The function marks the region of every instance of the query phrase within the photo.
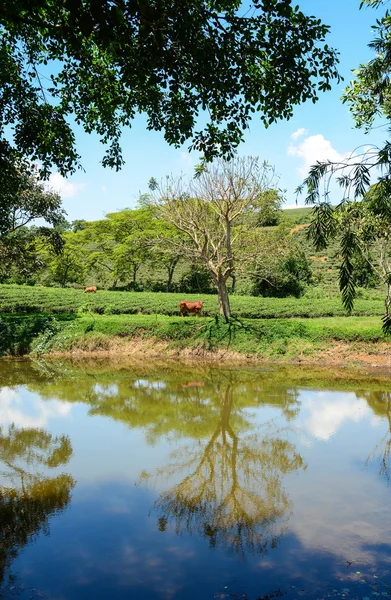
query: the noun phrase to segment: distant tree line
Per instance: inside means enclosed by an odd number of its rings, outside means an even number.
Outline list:
[[[154,202],[152,195],[141,196],[137,207],[107,214],[105,218],[97,221],[77,220],[71,223],[66,221],[59,196],[43,187],[34,173],[26,173],[18,189],[14,190],[4,215],[0,237],[0,282],[35,285],[84,287],[93,284],[103,289],[195,293],[217,293],[217,278],[209,267],[213,252],[206,258],[196,250],[191,236],[174,222],[162,205]],[[253,196],[251,202],[245,201],[242,208],[232,221],[232,264],[226,275],[226,285],[229,292],[271,296],[300,295],[311,280],[310,263],[282,220],[282,195],[277,189],[265,188]],[[196,201],[187,198],[181,206],[206,212],[198,215],[200,226],[209,228],[207,236],[215,236],[213,244],[221,243],[221,265],[226,259],[226,240],[220,217],[213,212],[211,204],[201,198]],[[31,224],[38,215],[43,216],[51,227],[39,227]],[[231,210],[238,204],[234,200]]]

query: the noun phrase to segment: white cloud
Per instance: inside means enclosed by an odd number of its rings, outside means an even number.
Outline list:
[[[322,134],[319,134],[307,137],[300,143],[296,145],[292,144],[288,147],[288,155],[298,157],[302,160],[302,164],[298,169],[299,174],[304,177],[307,175],[310,167],[318,161],[324,161],[329,160],[335,162],[340,162],[348,158],[349,154],[342,154],[335,150],[329,140],[326,140]]]
[[[60,173],[54,173],[50,176],[47,187],[59,193],[62,197],[67,198],[72,198],[80,192],[85,187],[85,183],[73,183],[64,178]]]
[[[180,152],[180,158],[181,162],[187,165],[191,165],[193,163],[193,159],[189,153],[187,152]]]
[[[308,130],[304,128],[300,128],[294,132],[290,137],[291,139],[296,140],[300,137],[307,134],[308,132]]]

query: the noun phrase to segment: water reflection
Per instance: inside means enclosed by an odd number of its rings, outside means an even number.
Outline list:
[[[220,546],[243,555],[247,552],[263,552],[269,547],[275,547],[282,531],[290,509],[290,502],[282,484],[284,476],[306,466],[292,443],[285,438],[288,429],[277,429],[272,419],[255,430],[243,416],[239,420],[241,385],[232,374],[219,384],[217,392],[209,399],[214,412],[208,437],[179,449],[172,453],[170,464],[157,471],[155,477],[170,478],[184,472],[188,474],[177,484],[161,494],[153,507],[158,516],[158,527],[163,532],[172,521],[178,534],[184,531],[207,539],[211,547]],[[293,408],[288,405],[285,411],[289,416]],[[144,473],[143,480],[151,477]]]
[[[13,388],[8,386],[0,388],[0,423],[4,424],[13,424],[22,427],[45,427],[50,419],[58,417],[64,417],[68,416],[71,410],[71,405],[62,401],[54,400],[49,403],[43,400],[37,396],[33,397],[29,396],[27,404],[22,397],[18,387]]]
[[[18,428],[12,424],[8,429],[0,428],[0,585],[4,580],[12,562],[25,546],[31,542],[39,533],[49,534],[49,518],[64,510],[70,500],[71,491],[76,482],[70,475],[62,474],[51,476],[40,473],[40,469],[51,469],[67,464],[72,454],[71,442],[67,436],[53,436],[42,429],[34,428]]]
[[[145,599],[233,597],[240,588],[253,600],[282,585],[289,598],[309,598],[328,597],[331,590],[352,598],[369,595],[371,581],[390,567],[390,514],[387,488],[371,469],[362,469],[373,444],[369,465],[379,460],[382,477],[390,477],[390,381],[351,378],[345,373],[335,380],[302,371],[197,367],[163,368],[105,363],[88,363],[79,368],[70,362],[54,362],[15,368],[20,372],[0,373],[9,394],[20,384],[45,406],[73,402],[72,418],[49,424],[69,432],[75,452],[72,468],[79,482],[71,509],[54,530],[37,563],[27,547],[16,566],[33,564],[34,578],[50,579],[51,588],[65,599],[139,597]],[[15,489],[19,511],[39,514],[26,520],[24,539],[9,542],[16,555],[38,532],[46,529],[49,518],[67,505],[74,481],[70,478],[49,491],[41,481],[51,479],[47,469],[66,463],[72,451],[64,436],[34,437],[29,429],[10,428],[1,432],[0,455],[5,466],[1,475],[6,490]],[[28,448],[13,459],[7,447]],[[40,512],[33,503],[39,497],[41,504]],[[48,450],[48,445],[58,448],[57,454]],[[16,435],[25,430],[24,439]]]
[[[328,442],[336,435],[343,425],[349,422],[357,423],[370,417],[372,412],[366,401],[353,392],[345,392],[341,394],[335,394],[332,398],[328,392],[312,391],[306,394],[305,406],[303,406],[304,422],[304,430],[309,433],[312,437],[323,442]]]
[[[93,372],[77,377],[64,378],[60,385],[56,379],[34,388],[43,397],[50,399],[61,397],[69,402],[81,399],[90,406],[89,414],[109,417],[122,422],[133,428],[143,428],[148,445],[156,445],[162,438],[179,442],[170,458],[170,464],[152,473],[143,472],[139,481],[145,483],[160,480],[166,489],[170,481],[181,479],[179,483],[163,492],[153,507],[159,529],[163,530],[172,523],[179,534],[184,530],[207,539],[211,547],[220,546],[243,555],[248,552],[263,552],[269,547],[275,547],[283,532],[292,507],[282,482],[286,475],[306,468],[304,461],[289,438],[293,428],[290,424],[299,413],[298,390],[287,388],[285,384],[277,389],[273,378],[261,371],[255,378],[252,370],[228,370],[223,372],[207,368],[189,369],[178,376],[178,372],[159,373],[143,376],[142,369],[135,369],[131,374],[121,371],[115,376],[101,373],[98,379]],[[250,410],[269,409],[269,413],[262,425],[254,422],[254,415]],[[282,415],[284,425],[276,422],[277,415]]]
[[[366,464],[372,463],[376,460],[380,460],[379,475],[385,478],[389,485],[391,480],[391,392],[375,391],[363,391],[358,393],[358,397],[364,398],[373,411],[375,415],[384,419],[385,419],[388,425],[388,430],[385,435],[383,435],[367,459]]]

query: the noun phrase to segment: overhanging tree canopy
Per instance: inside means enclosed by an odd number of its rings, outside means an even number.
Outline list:
[[[80,163],[71,122],[81,123],[87,132],[96,132],[107,147],[102,163],[119,169],[123,162],[120,145],[121,129],[130,125],[136,113],[146,113],[148,129],[163,131],[167,143],[178,146],[191,139],[191,148],[201,152],[208,161],[218,154],[229,158],[241,140],[253,112],[257,111],[266,126],[282,118],[291,118],[295,105],[307,100],[317,101],[319,92],[329,89],[332,79],[338,79],[336,51],[325,44],[328,27],[315,17],[306,15],[289,0],[254,0],[250,8],[242,8],[240,0],[15,0],[2,3],[0,11],[0,59],[2,95],[0,108],[0,158],[7,158],[10,148],[6,141],[12,133],[12,146],[23,155],[40,161],[46,174],[54,165],[63,175],[73,171]],[[201,110],[207,118],[202,126],[196,125]]]
[[[385,312],[383,320],[385,330],[391,332],[391,271],[389,234],[391,222],[391,142],[389,138],[382,147],[367,144],[340,162],[327,161],[319,162],[312,166],[307,177],[297,191],[307,191],[306,203],[314,206],[313,219],[308,232],[318,249],[325,248],[331,239],[338,237],[340,241],[341,266],[340,271],[340,286],[344,306],[351,312],[354,303],[356,282],[354,262],[357,257],[365,261],[379,276],[386,286]],[[391,130],[391,14],[387,11],[374,28],[376,38],[368,46],[377,52],[374,58],[354,71],[354,79],[346,89],[342,99],[349,104],[356,126],[369,132],[377,116],[385,119],[389,137]],[[341,195],[339,204],[331,195],[330,183],[334,178],[341,187]],[[362,0],[360,6],[368,5],[374,8],[386,3],[390,0]]]

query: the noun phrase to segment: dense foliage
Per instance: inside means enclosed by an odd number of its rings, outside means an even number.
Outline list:
[[[319,92],[330,89],[331,80],[338,78],[336,52],[324,42],[329,28],[315,17],[306,15],[289,0],[254,0],[251,12],[241,2],[186,0],[152,2],[127,0],[98,2],[91,0],[17,0],[3,4],[0,16],[0,65],[4,92],[0,112],[0,157],[4,162],[15,149],[24,156],[41,161],[44,173],[54,166],[63,174],[73,171],[80,163],[71,122],[82,124],[86,132],[96,132],[107,149],[102,164],[120,168],[123,162],[120,141],[122,128],[129,126],[137,112],[146,113],[148,129],[162,130],[168,143],[178,146],[187,140],[209,160],[218,153],[229,157],[241,140],[253,113],[259,111],[266,126],[280,118],[291,118],[294,106],[308,99],[316,102]],[[13,130],[13,150],[6,141],[4,131],[9,125]],[[197,118],[202,110],[206,124],[201,128]]]
[[[61,199],[58,193],[46,188],[44,184],[38,177],[37,170],[24,160],[15,160],[5,173],[0,166],[0,240],[3,240],[4,236],[26,226],[37,219],[43,219],[48,225],[57,226],[63,222],[65,214],[61,206]]]
[[[150,198],[143,196],[137,209],[110,213],[102,220],[90,222],[80,220],[70,224],[63,220],[61,208],[54,229],[22,225],[0,239],[0,282],[7,283],[56,285],[61,287],[95,285],[99,288],[141,291],[173,291],[185,293],[215,293],[217,287],[209,267],[196,253],[187,233],[177,228],[151,202]],[[302,294],[305,289],[304,282],[311,283],[310,271],[307,260],[289,232],[289,227],[267,228],[257,225],[264,209],[268,220],[272,211],[276,221],[281,219],[281,198],[273,189],[271,194],[262,194],[267,197],[264,207],[264,197],[250,206],[232,222],[232,236],[238,240],[231,245],[235,268],[226,274],[231,292],[259,294],[262,289],[253,284],[261,278],[275,281],[275,295]],[[208,235],[213,237],[214,248],[222,248],[221,261],[225,260],[225,238],[217,218],[208,222]],[[293,270],[288,266],[295,263],[297,258],[303,268]],[[61,239],[60,250],[51,240],[56,237]],[[211,261],[216,261],[216,257],[210,256]],[[237,209],[235,201],[231,209]],[[270,289],[267,294],[274,295]]]
[[[38,274],[45,267],[45,263],[42,254],[39,253],[37,244],[38,238],[36,231],[24,228],[0,238],[0,282],[9,281],[22,284],[34,284]]]
[[[50,248],[54,254],[60,253],[63,246],[63,240],[60,234],[64,224],[64,215],[59,194],[48,189],[38,177],[37,170],[25,160],[16,160],[4,170],[0,170],[0,281],[12,281],[20,283],[34,282],[37,275],[46,266],[41,252],[44,247]],[[43,226],[31,225],[38,219],[44,221]]]

